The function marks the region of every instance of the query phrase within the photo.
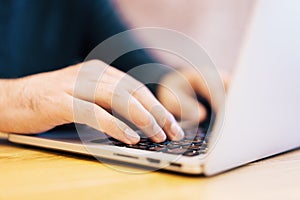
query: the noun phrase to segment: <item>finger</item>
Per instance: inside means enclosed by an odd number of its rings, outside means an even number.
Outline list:
[[[126,100],[125,98],[129,99],[128,93],[124,96],[125,93],[121,91],[132,91],[138,86],[142,84],[133,78],[116,69],[112,67],[107,67],[105,71],[100,78],[98,83],[99,83],[96,92],[96,94],[90,90],[84,90],[80,93],[85,94],[89,91],[89,95],[84,95],[80,98],[90,101],[93,99],[95,99],[91,102],[95,102],[102,107],[108,109],[113,109],[127,119],[132,122],[152,139],[157,142],[161,142],[165,140],[166,137],[164,132],[160,127],[164,129],[170,139],[181,139],[183,136],[183,132],[182,130],[174,119],[174,117],[169,113],[163,107],[158,101],[154,101],[155,99],[151,92],[147,90],[145,94],[147,94],[144,99],[150,99],[151,104],[142,102],[142,105],[139,101],[143,99],[136,100],[130,101],[130,105],[126,106],[122,106]],[[160,113],[157,111],[149,112],[154,105],[164,111],[164,112]],[[119,100],[121,101],[112,106],[113,98]],[[148,109],[146,110],[142,107],[146,104]],[[131,113],[128,112],[128,108],[133,108],[136,110],[130,109]],[[90,83],[88,84],[97,84],[94,82]],[[91,98],[87,98],[83,96],[88,96]],[[167,112],[167,116],[163,114]]]
[[[169,139],[174,140],[181,140],[184,136],[184,132],[176,121],[173,115],[156,99],[146,86],[140,84],[140,87],[135,90],[137,91],[132,91],[134,96],[145,108],[155,119],[157,122],[167,135]]]
[[[164,87],[160,87],[160,94],[161,100],[166,108],[170,111],[178,118],[182,120],[186,120],[190,121],[194,123],[198,123],[203,121],[206,119],[207,113],[207,112],[204,106],[198,102],[196,95],[191,92],[183,90],[176,88],[177,89],[172,89]]]
[[[135,79],[130,76],[126,74],[121,74],[115,69],[111,69],[107,71],[113,71],[117,73],[116,77],[120,79],[119,84],[120,85],[122,84],[122,87],[131,93],[138,101],[154,118],[160,127],[162,127],[169,139],[174,140],[180,140],[183,138],[184,134],[183,130],[181,128],[176,121],[173,115],[166,109],[163,106],[154,96],[145,85],[144,85]]]
[[[202,104],[198,102],[197,98],[186,93],[181,91],[182,92],[178,92],[178,94],[179,102],[178,102],[181,109],[181,115],[180,115],[183,120],[187,120],[192,122],[196,122],[197,123],[202,122],[206,119],[207,115],[207,113],[206,109]],[[178,108],[175,112],[176,115],[179,114],[180,110]]]
[[[191,69],[187,69],[185,70],[181,70],[171,76],[171,79],[174,79],[172,80],[168,80],[176,90],[175,92],[177,92],[177,90],[182,90],[185,94],[189,94],[189,96],[195,98],[196,100],[196,94],[198,94],[205,99],[210,103],[211,103],[211,96],[206,80],[203,76],[203,74],[196,70]]]
[[[144,132],[148,135],[156,142],[161,142],[165,140],[166,136],[162,129],[157,123],[153,117],[139,102],[134,99],[130,100],[130,96],[127,90],[128,86],[130,88],[139,82],[128,76],[122,72],[118,70],[111,67],[106,67],[104,73],[99,77],[99,81],[95,81],[95,77],[88,81],[86,81],[87,85],[91,85],[88,90],[82,90],[80,98],[91,102],[95,102],[102,107],[108,109],[112,109],[120,114],[127,119],[132,122]],[[125,106],[124,107],[124,103],[129,105]],[[95,68],[87,68],[91,70]]]
[[[85,124],[89,126],[107,134],[116,139],[128,144],[135,144],[139,142],[139,135],[123,122],[113,116],[105,110],[97,105],[93,103],[72,97],[68,97],[71,99],[68,101],[72,101],[73,107],[69,114],[69,118],[70,118],[72,122],[80,123]]]
[[[97,94],[102,94],[97,97],[99,100],[99,104],[103,107],[108,108],[112,108],[128,120],[132,122],[153,140],[157,142],[161,142],[165,140],[165,134],[172,140],[178,140],[182,139],[184,134],[182,130],[174,118],[160,103],[145,86],[133,78],[123,73],[123,74],[116,75],[110,79],[117,79],[118,78],[122,80],[117,80],[111,81],[114,85],[107,84],[108,79],[105,84],[101,83],[98,87]],[[127,92],[131,92],[137,98],[130,100],[131,95]],[[110,74],[113,70],[117,74],[119,73],[118,70],[110,69]],[[127,106],[125,106],[125,102],[127,102]],[[113,83],[118,81],[118,84]],[[114,100],[114,106],[112,104]],[[163,131],[160,129],[163,128]]]
[[[162,142],[166,139],[166,135],[162,129],[158,124],[153,116],[141,105],[139,101],[138,101],[126,91],[122,90],[123,91],[115,91],[113,92],[114,96],[113,95],[112,101],[111,108],[120,115],[125,118],[132,123],[144,133],[152,140],[157,143]]]
[[[193,74],[191,74],[192,77],[190,78],[191,82],[193,88],[195,88],[195,91],[207,100],[210,105],[212,110],[216,112],[220,106],[218,102],[218,99],[213,99],[214,95],[212,93],[211,94],[213,85],[209,88],[206,81],[201,73],[197,72]],[[218,91],[222,93],[227,91],[229,76],[224,73],[223,71],[222,75],[223,87],[223,91]],[[214,89],[213,91],[215,91]],[[213,93],[215,94],[215,92]]]

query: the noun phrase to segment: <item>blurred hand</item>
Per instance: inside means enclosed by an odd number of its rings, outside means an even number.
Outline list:
[[[161,104],[144,85],[133,78],[118,70],[100,61],[94,60],[72,66],[59,70],[35,75],[13,80],[1,80],[2,86],[1,90],[6,90],[0,102],[1,113],[0,126],[0,131],[6,132],[23,133],[39,133],[50,129],[58,125],[74,122],[86,124],[107,134],[125,143],[134,144],[139,141],[139,136],[127,125],[111,114],[112,111],[117,113],[131,122],[139,128],[151,139],[155,142],[163,142],[167,137],[173,140],[180,140],[183,136],[183,132],[172,115]],[[199,117],[203,118],[204,108]]]
[[[207,116],[207,111],[205,107],[199,102],[198,103],[197,94],[204,98],[210,103],[210,94],[205,81],[199,73],[192,69],[188,68],[184,68],[179,70],[180,71],[173,72],[165,76],[161,81],[157,91],[157,96],[161,103],[175,116],[179,119],[183,121],[188,121],[190,124],[197,125],[205,120]],[[226,88],[227,79],[228,78],[224,77],[223,83]],[[215,109],[213,105],[213,109]]]

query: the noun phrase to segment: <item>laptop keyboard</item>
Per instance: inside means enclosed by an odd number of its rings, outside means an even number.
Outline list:
[[[139,143],[134,145],[129,145],[119,141],[111,137],[106,138],[102,139],[96,139],[91,142],[108,145],[115,145],[115,146],[131,148],[150,151],[162,152],[170,154],[189,156],[196,156],[207,152],[207,146],[206,133],[201,129],[196,130],[198,131],[185,130],[185,134],[184,138],[180,141],[173,141],[167,140],[161,143],[154,143],[141,132],[137,131],[141,138]]]

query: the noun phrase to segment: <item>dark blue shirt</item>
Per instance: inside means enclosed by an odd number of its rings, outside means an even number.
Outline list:
[[[106,0],[0,0],[0,78],[15,78],[37,73],[54,70],[74,64],[83,61],[89,52],[97,45],[104,40],[127,29],[122,23],[119,18],[110,2]],[[155,62],[143,49],[126,54],[114,62],[114,66],[124,71],[128,71],[133,67],[141,64]],[[167,70],[161,70],[154,79],[158,80]],[[135,77],[142,81],[144,77]]]

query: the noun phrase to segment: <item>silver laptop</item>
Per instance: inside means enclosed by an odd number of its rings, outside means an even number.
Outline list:
[[[9,134],[9,141],[18,143],[96,156],[101,160],[102,158],[140,165],[156,169],[164,169],[189,174],[202,174],[209,176],[243,165],[256,160],[294,149],[300,147],[300,132],[298,127],[300,110],[300,25],[300,2],[292,0],[259,0],[256,4],[239,59],[228,93],[224,109],[225,118],[221,119],[217,116],[213,126],[222,128],[213,128],[211,133],[207,134],[204,130],[198,130],[195,137],[190,138],[189,131],[186,132],[186,140],[190,140],[189,144],[178,142],[166,142],[162,144],[153,144],[144,137],[138,145],[126,145],[102,134],[86,126],[79,125],[77,128],[86,135],[84,144],[73,127],[66,127],[34,136]]]

